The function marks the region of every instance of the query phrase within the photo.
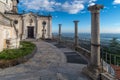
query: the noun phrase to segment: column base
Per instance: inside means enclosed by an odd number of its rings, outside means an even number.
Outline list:
[[[85,75],[89,76],[92,80],[100,80],[100,75],[102,71],[102,68],[100,67],[97,68],[93,66],[89,66],[91,67],[84,67],[83,71],[82,71]]]

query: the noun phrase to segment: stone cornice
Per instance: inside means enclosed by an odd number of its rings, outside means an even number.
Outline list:
[[[76,20],[72,22],[77,23],[80,21]]]
[[[101,8],[102,9],[105,7],[103,5],[99,5],[97,4],[89,7],[88,6],[88,10],[92,12],[90,13],[99,13]]]

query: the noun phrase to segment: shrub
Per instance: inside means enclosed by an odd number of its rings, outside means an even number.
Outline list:
[[[10,60],[13,59],[19,58],[27,55],[31,53],[32,53],[32,52],[35,48],[35,44],[31,43],[32,42],[23,41],[21,42],[20,43],[20,44],[22,47],[18,49],[8,49],[4,50],[1,52],[0,53],[0,59]]]

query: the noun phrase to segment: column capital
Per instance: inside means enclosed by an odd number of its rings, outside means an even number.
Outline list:
[[[102,9],[105,7],[102,5],[95,4],[95,5],[88,7],[88,10],[92,12],[90,13],[99,13],[101,8]]]
[[[62,26],[62,24],[57,24],[60,26]]]
[[[80,22],[77,20],[72,21],[75,23],[76,23]]]

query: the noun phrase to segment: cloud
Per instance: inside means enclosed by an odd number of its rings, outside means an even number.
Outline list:
[[[57,0],[20,0],[19,7],[19,8],[23,7],[26,11],[32,10],[41,11],[49,11],[47,12],[61,11],[66,12],[70,14],[75,14],[81,12],[84,8],[85,3],[88,3],[90,5],[96,4],[95,3],[96,0],[67,0],[59,2],[61,1],[58,2]]]
[[[89,2],[88,6],[92,6],[96,4],[94,3],[98,0],[89,0]]]
[[[89,0],[89,3],[96,2],[98,0]]]
[[[54,7],[53,9],[54,5],[56,5],[56,3],[54,1],[42,0],[21,0],[22,6],[26,7],[27,10],[31,10],[29,9],[36,10],[43,10],[50,11],[54,11]],[[57,4],[57,5],[58,5],[59,4]]]
[[[66,1],[62,6],[63,11],[67,12],[71,14],[75,14],[79,12],[84,9],[84,6],[81,1],[78,1],[77,0],[73,1],[72,3],[70,3]]]
[[[92,6],[96,4],[94,3],[89,3],[88,7],[89,6]]]
[[[114,0],[113,4],[120,4],[120,0]]]

